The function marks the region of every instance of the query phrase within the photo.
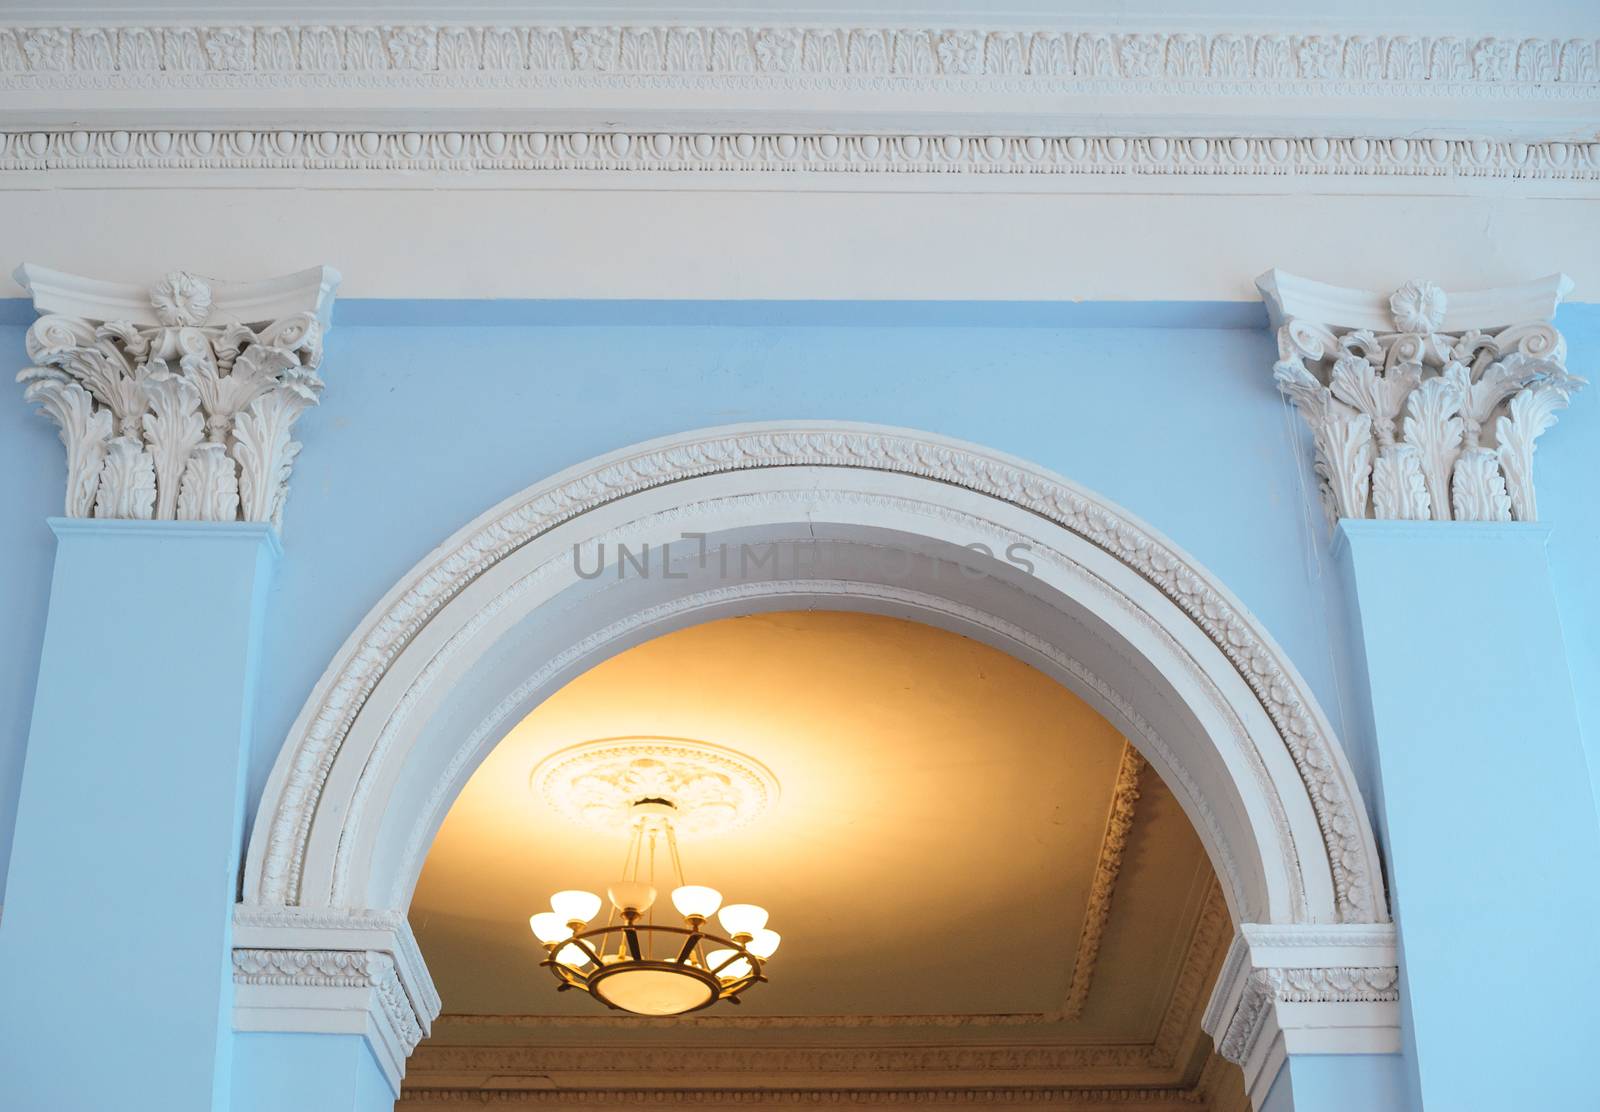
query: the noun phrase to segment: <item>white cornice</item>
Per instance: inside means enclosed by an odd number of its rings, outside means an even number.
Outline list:
[[[1059,136],[878,134],[767,132],[516,131],[146,130],[0,132],[0,188],[35,188],[50,184],[221,184],[245,187],[364,186],[504,188],[583,186],[860,189],[881,187],[922,191],[992,189],[1125,191],[1131,189],[1289,193],[1327,189],[1440,193],[1495,192],[1509,182],[1558,195],[1590,196],[1600,184],[1600,144],[1431,139]]]
[[[1282,191],[1297,182],[1424,183],[1431,192],[1502,180],[1590,185],[1600,180],[1600,145],[1592,141],[1592,105],[1600,96],[1600,39],[1591,27],[1516,37],[1499,33],[1348,33],[1261,23],[1221,30],[1182,25],[963,25],[959,19],[839,20],[812,23],[627,21],[584,23],[430,20],[412,13],[329,23],[191,21],[0,25],[0,183],[37,187],[41,171],[66,184],[95,184],[133,171],[216,172],[237,185],[271,185],[271,175],[340,175],[453,184],[485,177],[582,185],[585,173],[657,188],[732,184],[707,173],[803,188],[802,176],[839,188],[886,178],[901,188],[931,188],[958,178],[1013,188],[1122,178],[1203,192],[1214,179],[1248,181],[1250,191]]]
[[[1522,37],[1497,34],[1338,33],[1321,29],[1057,26],[963,27],[949,23],[520,23],[402,22],[391,17],[351,23],[207,22],[152,24],[0,25],[0,126],[13,130],[259,128],[266,130],[581,131],[919,134],[929,136],[1420,137],[1587,142],[1600,78],[1600,40],[1592,29]]]
[[[1600,78],[1594,32],[1515,37],[1501,35],[1345,34],[1310,28],[1294,32],[1245,28],[1209,33],[1182,28],[1127,31],[1091,26],[1072,29],[926,25],[707,23],[562,24],[401,22],[392,19],[363,23],[213,22],[159,25],[0,25],[0,79],[10,88],[235,88],[280,89],[300,84],[321,88],[553,87],[627,88],[660,86],[662,77],[716,89],[942,89],[952,92],[1007,91],[1074,92],[1454,96],[1473,88],[1501,100],[1580,100]]]

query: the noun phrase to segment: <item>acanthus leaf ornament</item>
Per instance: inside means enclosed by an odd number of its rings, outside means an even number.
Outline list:
[[[1331,518],[1499,521],[1534,521],[1533,445],[1586,380],[1565,370],[1565,341],[1549,321],[1571,283],[1562,275],[1512,288],[1461,294],[1453,301],[1434,283],[1410,280],[1388,297],[1332,287],[1273,270],[1257,280],[1278,328],[1279,356],[1273,376],[1311,428],[1322,502]]]
[[[290,436],[297,416],[319,401],[321,340],[339,276],[327,267],[260,283],[216,283],[181,270],[167,274],[148,291],[78,278],[26,264],[16,274],[42,315],[27,332],[27,351],[36,364],[18,374],[26,399],[56,423],[67,451],[68,479],[64,510],[68,517],[217,521],[262,521],[280,525],[291,469],[300,446]]]

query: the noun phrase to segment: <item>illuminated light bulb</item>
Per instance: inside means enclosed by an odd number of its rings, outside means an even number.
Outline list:
[[[768,912],[759,906],[750,904],[732,904],[722,908],[719,917],[721,924],[735,938],[741,935],[752,936],[758,931],[765,927],[768,917]]]
[[[686,918],[708,919],[716,912],[722,901],[721,893],[710,887],[694,885],[684,885],[671,892],[671,900],[678,912]]]
[[[609,887],[608,896],[617,910],[624,912],[631,911],[642,913],[648,910],[656,900],[657,892],[653,886],[642,882],[631,881],[619,881]]]
[[[576,944],[568,944],[560,949],[555,956],[557,962],[575,969],[580,969],[584,966],[591,964],[591,958],[585,950]]]
[[[710,952],[706,959],[708,970],[714,971],[719,980],[734,981],[750,975],[752,971],[750,962],[744,957],[737,957],[739,950],[723,949]],[[723,962],[736,957],[725,968],[717,969]]]
[[[553,911],[539,913],[530,917],[529,923],[533,933],[542,943],[551,944],[563,941],[572,935],[572,929],[560,915]]]
[[[768,958],[778,949],[781,939],[781,934],[772,930],[763,928],[753,932],[751,940],[746,946],[747,951],[762,959]]]
[[[580,890],[566,890],[555,893],[551,898],[552,910],[566,923],[577,922],[586,923],[593,919],[600,909],[602,902],[599,896],[589,892]]]

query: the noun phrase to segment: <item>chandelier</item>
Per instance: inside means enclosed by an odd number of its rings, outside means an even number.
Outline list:
[[[780,934],[767,928],[768,911],[753,904],[722,904],[722,894],[710,887],[686,884],[673,822],[683,817],[676,801],[660,796],[645,796],[626,803],[630,832],[621,878],[607,889],[609,907],[604,924],[592,926],[604,905],[600,896],[584,890],[562,890],[551,897],[551,910],[531,915],[529,927],[548,953],[543,963],[558,980],[558,991],[581,989],[611,1008],[648,1016],[672,1016],[703,1009],[724,999],[738,1005],[740,994],[765,979],[765,964],[779,946]],[[655,885],[658,850],[665,848],[675,886],[668,897],[681,922],[658,921],[658,891]],[[720,935],[706,926],[719,911]]]

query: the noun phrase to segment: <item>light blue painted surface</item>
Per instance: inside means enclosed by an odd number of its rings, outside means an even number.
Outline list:
[[[881,421],[969,439],[1039,462],[1123,505],[1186,548],[1233,589],[1286,649],[1343,735],[1353,695],[1342,650],[1345,606],[1328,558],[1331,537],[1310,495],[1309,448],[1298,418],[1286,411],[1269,378],[1275,347],[1254,304],[447,302],[345,302],[328,339],[325,402],[300,421],[301,453],[287,517],[288,561],[276,589],[250,783],[253,802],[295,713],[338,646],[387,588],[444,537],[488,506],[565,466],[650,436],[739,421],[802,417]],[[61,508],[64,466],[52,426],[20,403],[0,406],[0,605],[9,625],[0,645],[0,879],[4,876],[49,581],[51,543],[41,519]],[[1600,577],[1591,572],[1600,543],[1600,389],[1588,388],[1541,443],[1537,462],[1542,515],[1552,524],[1551,567],[1576,677],[1600,675]],[[1600,305],[1561,310],[1575,372],[1600,371]],[[26,302],[0,301],[0,347],[22,366]],[[1600,755],[1600,683],[1579,684],[1579,709],[1591,751]],[[1357,742],[1350,753],[1364,790],[1372,791],[1371,755]]]
[[[0,920],[0,1106],[16,1112],[196,1112],[227,1107],[232,996],[231,925],[249,731],[267,587],[280,550],[269,527],[252,525],[55,520],[58,544],[4,918]]]
[[[343,302],[328,341],[325,402],[297,427],[304,444],[287,513],[287,558],[272,588],[246,800],[252,807],[291,722],[328,660],[374,602],[439,541],[490,505],[570,464],[652,436],[741,421],[828,418],[889,423],[966,439],[1036,461],[1122,505],[1188,550],[1243,600],[1295,661],[1349,746],[1369,806],[1379,800],[1376,752],[1355,649],[1400,645],[1416,634],[1386,611],[1370,609],[1364,628],[1346,628],[1351,607],[1310,489],[1308,437],[1270,383],[1274,344],[1255,305],[796,304]],[[0,614],[0,877],[7,862],[50,587],[53,546],[42,519],[60,510],[64,469],[52,426],[17,402],[0,410]],[[1600,389],[1590,387],[1541,443],[1537,462],[1553,612],[1565,633],[1569,702],[1591,754],[1600,753],[1600,496]],[[1577,374],[1600,371],[1600,306],[1567,306],[1559,317]],[[0,343],[22,367],[26,305],[0,302]],[[1453,853],[1422,821],[1412,869],[1448,872]],[[1519,584],[1502,578],[1475,584],[1461,606],[1515,605]],[[155,637],[180,638],[188,618],[169,608],[148,619]],[[102,593],[120,618],[137,614],[145,595]],[[1404,805],[1443,824],[1438,797],[1423,791]],[[1567,785],[1596,776],[1600,760],[1566,760]],[[1385,844],[1402,832],[1380,808],[1378,825]],[[115,638],[98,638],[87,652],[115,654]],[[20,873],[5,902],[32,884]],[[1433,741],[1451,739],[1437,722]]]
[[[1423,1107],[1469,1112],[1517,1107],[1594,1108],[1592,1065],[1600,1046],[1593,1001],[1600,996],[1600,953],[1593,941],[1600,914],[1600,839],[1559,612],[1544,550],[1549,528],[1538,524],[1343,522],[1351,594],[1360,616],[1360,646],[1370,684],[1371,729],[1380,765],[1391,889],[1409,995],[1407,1051],[1419,1075]],[[1484,1046],[1515,1069],[1482,1069]]]
[[[235,1036],[232,1112],[389,1112],[396,1097],[363,1036],[266,1033],[241,1033]]]
[[[272,754],[331,655],[381,594],[441,540],[487,507],[567,466],[644,439],[691,429],[755,420],[838,418],[919,428],[985,444],[1040,462],[1144,516],[1233,585],[1290,651],[1319,693],[1332,693],[1332,674],[1323,608],[1306,558],[1309,545],[1326,543],[1320,522],[1312,534],[1300,488],[1299,434],[1269,380],[1275,344],[1267,334],[1238,329],[929,328],[863,324],[849,327],[501,327],[473,329],[346,327],[331,333],[326,363],[330,386],[323,405],[301,421],[302,453],[286,523],[287,562],[270,631],[255,783],[264,780]]]
[[[1392,1055],[1296,1055],[1290,1057],[1271,1086],[1259,1112],[1413,1112],[1418,1106],[1408,1104],[1403,1096],[1405,1086],[1400,1058]]]
[[[1284,1067],[1273,1082],[1258,1112],[1295,1112],[1292,1073]]]

